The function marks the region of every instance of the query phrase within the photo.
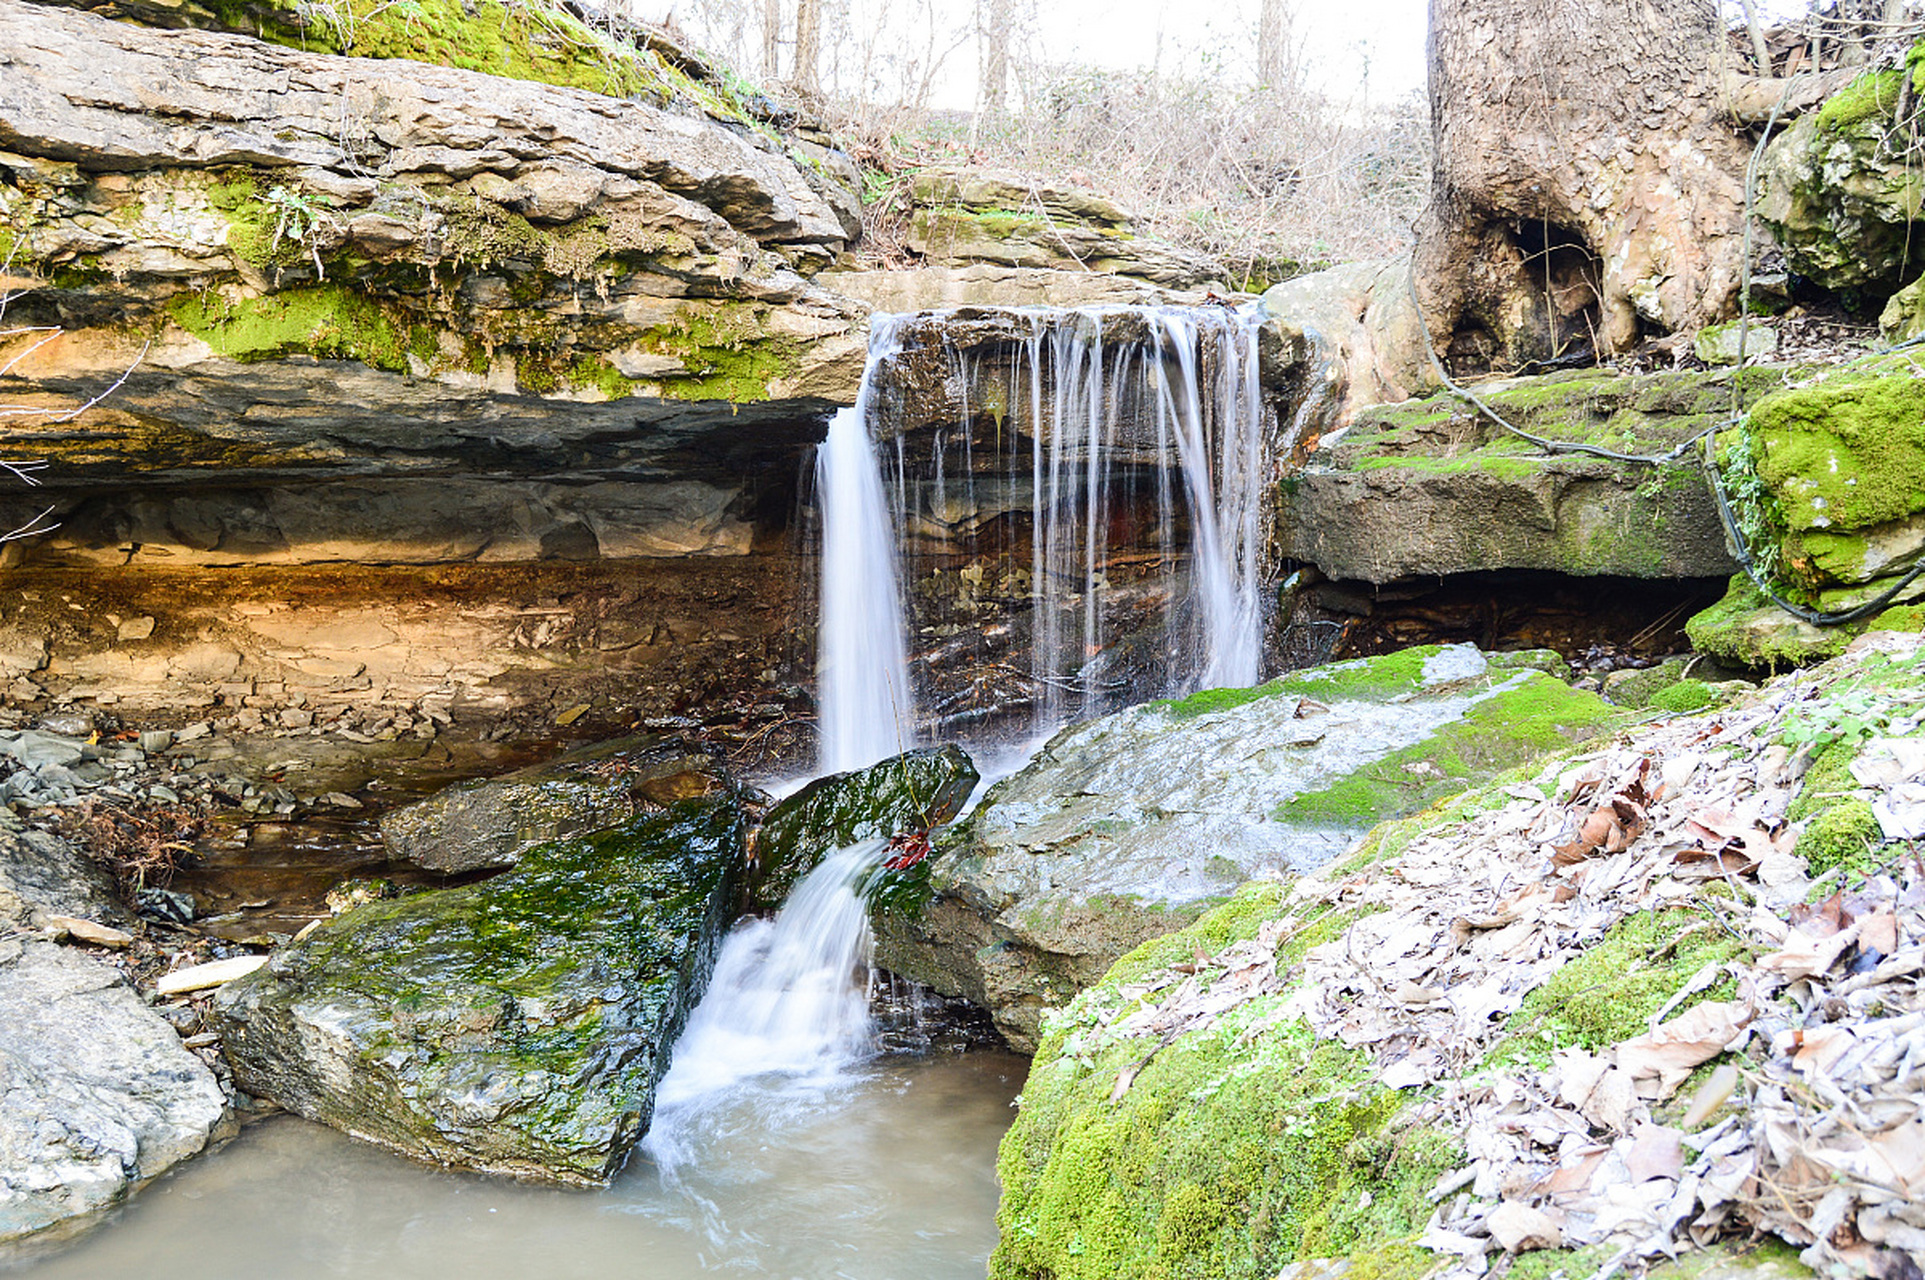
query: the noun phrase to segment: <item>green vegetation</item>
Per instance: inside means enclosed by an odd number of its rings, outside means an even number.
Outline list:
[[[1540,672],[1528,671],[1470,707],[1461,719],[1441,726],[1431,737],[1372,762],[1323,789],[1296,795],[1279,807],[1274,816],[1278,820],[1342,826],[1362,826],[1405,813],[1470,786],[1496,773],[1624,722],[1625,713],[1592,694],[1574,689]]]
[[[439,350],[433,327],[401,323],[364,296],[338,285],[317,285],[229,303],[215,294],[182,294],[166,308],[174,321],[225,357],[243,361],[266,359],[297,352],[323,358],[358,360],[373,367],[394,371],[407,370],[409,353],[431,360]]]
[[[1650,1019],[1707,964],[1722,964],[1750,954],[1707,913],[1681,908],[1628,915],[1585,951],[1562,966],[1528,996],[1506,1024],[1505,1035],[1485,1061],[1494,1064],[1523,1061],[1546,1065],[1554,1049],[1575,1046],[1592,1052],[1648,1032]],[[1673,1015],[1699,1000],[1729,998],[1734,988],[1726,979],[1680,1004]]]
[[[1706,682],[1694,679],[1684,679],[1676,682],[1654,693],[1647,703],[1650,707],[1675,714],[1684,714],[1705,709],[1719,701],[1719,694]]]
[[[1118,1276],[1259,1280],[1298,1258],[1350,1257],[1357,1273],[1400,1280],[1424,1274],[1435,1260],[1412,1243],[1430,1214],[1426,1192],[1462,1155],[1449,1139],[1410,1124],[1404,1096],[1371,1083],[1367,1057],[1314,1037],[1298,1023],[1277,1021],[1281,996],[1262,997],[1159,1049],[1155,1040],[1110,1038],[1099,1011],[1116,1009],[1122,986],[1170,958],[1185,958],[1247,936],[1282,907],[1277,886],[1252,886],[1184,931],[1137,949],[1052,1023],[1024,1089],[1020,1117],[1003,1142],[998,1169],[1004,1189],[991,1276],[1008,1280],[1110,1280]],[[1313,919],[1328,938],[1356,917]],[[1134,1079],[1114,1101],[1119,1075],[1127,1070]]]
[[[1261,699],[1272,697],[1283,691],[1282,682],[1274,680],[1254,687],[1202,690],[1182,698],[1159,700],[1148,705],[1164,710],[1173,720],[1181,721],[1198,718],[1204,715],[1233,709]]]
[[[1868,800],[1854,798],[1832,802],[1818,811],[1798,839],[1795,852],[1806,860],[1813,876],[1841,867],[1859,871],[1869,870],[1873,863],[1871,855],[1883,841],[1882,831]]]

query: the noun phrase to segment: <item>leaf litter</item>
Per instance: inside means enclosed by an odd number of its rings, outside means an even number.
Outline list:
[[[1119,1100],[1157,1051],[1261,997],[1282,996],[1279,1009],[1243,1035],[1299,1019],[1319,1036],[1371,1054],[1378,1083],[1408,1092],[1420,1124],[1459,1136],[1468,1159],[1431,1192],[1435,1210],[1419,1242],[1441,1258],[1440,1276],[1481,1276],[1529,1249],[1608,1246],[1600,1278],[1721,1241],[1770,1233],[1802,1247],[1801,1259],[1825,1276],[1917,1277],[1925,1242],[1925,874],[1915,846],[1849,890],[1811,879],[1787,813],[1822,735],[1810,732],[1830,690],[1880,667],[1921,665],[1921,637],[1874,632],[1822,667],[1779,678],[1737,707],[1650,723],[1496,794],[1497,808],[1425,831],[1393,860],[1355,870],[1342,864],[1295,882],[1285,904],[1292,917],[1263,922],[1257,936],[1139,979],[1098,1029],[1104,1039],[1141,1038],[1146,1052],[1120,1072],[1109,1097]],[[1516,1035],[1506,1022],[1555,973],[1632,915],[1686,906],[1735,943],[1734,959],[1695,971],[1637,1034],[1594,1050],[1569,1044],[1540,1055],[1491,1053]],[[1889,841],[1916,839],[1925,824],[1925,708],[1907,689],[1850,769]],[[1356,918],[1341,933],[1280,968],[1282,944],[1337,910]]]

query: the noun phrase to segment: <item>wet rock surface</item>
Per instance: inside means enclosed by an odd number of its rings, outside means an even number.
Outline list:
[[[422,800],[384,813],[379,821],[383,840],[395,858],[438,873],[451,874],[515,865],[524,853],[541,845],[622,825],[643,812],[656,812],[672,803],[727,791],[731,786],[709,754],[680,739],[645,734],[574,750],[546,763],[495,778],[463,782]]]
[[[920,917],[886,912],[878,917],[878,959],[885,967],[988,1007],[1013,1047],[1033,1051],[1042,1015],[1094,981],[1125,951],[1184,924],[1254,875],[1304,872],[1336,855],[1378,818],[1408,811],[1607,723],[1616,715],[1601,702],[1535,670],[1507,671],[1470,646],[1432,647],[1296,673],[1257,690],[1210,691],[1176,702],[1154,703],[1065,729],[1024,769],[997,785],[928,865],[934,900]]]
[[[864,769],[818,778],[771,808],[754,841],[758,867],[754,895],[759,904],[778,907],[794,884],[832,850],[864,840],[924,832],[953,818],[967,801],[979,778],[973,762],[959,746],[949,745],[904,754]]]
[[[518,1177],[584,1185],[606,1183],[646,1127],[674,1038],[704,988],[743,863],[744,818],[732,795],[685,800],[616,829],[530,851],[515,870],[482,883],[357,906],[222,992],[216,1008],[238,1087],[368,1141],[429,1161]]]

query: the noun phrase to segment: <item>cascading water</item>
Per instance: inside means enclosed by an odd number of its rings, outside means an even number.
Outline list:
[[[959,666],[1020,672],[1030,735],[1136,698],[1255,683],[1260,678],[1265,618],[1260,586],[1268,438],[1274,421],[1259,384],[1260,312],[1222,307],[1107,307],[969,313],[954,322],[964,328],[994,314],[1002,325],[995,338],[964,348],[949,345],[950,316],[879,317],[858,412],[866,437],[894,440],[893,517],[872,526],[892,530],[918,583],[965,558],[981,585],[985,563],[1001,564],[996,596],[1027,595],[1027,640],[1010,653],[986,653],[972,617],[913,629],[978,645]],[[955,420],[931,430],[877,413],[879,401],[910,411],[916,395],[877,396],[876,388],[907,344],[918,340],[945,346],[944,393],[959,403]],[[955,707],[976,693],[966,689],[933,708],[954,733],[964,718]],[[868,587],[900,601],[899,577],[869,570]],[[842,730],[825,688],[825,740]],[[828,615],[828,565],[839,557],[825,548],[825,628]],[[823,491],[825,526],[840,494]],[[830,435],[857,425],[839,417]]]
[[[750,1093],[760,1102],[784,1099],[798,1091],[818,1093],[843,1081],[845,1070],[874,1051],[874,1030],[869,1011],[871,936],[867,907],[859,891],[866,873],[881,861],[886,844],[873,839],[833,852],[799,882],[774,920],[747,919],[724,939],[707,993],[675,1045],[670,1069],[657,1090],[656,1113],[643,1147],[669,1174],[686,1161],[691,1135],[704,1132],[715,1109],[738,1104]]]
[[[821,611],[818,662],[820,769],[826,773],[855,770],[914,746],[916,714],[909,682],[894,525],[868,425],[874,367],[894,349],[895,327],[891,317],[878,317],[873,325],[868,360],[856,406],[836,412],[816,458],[816,483],[822,519]]]

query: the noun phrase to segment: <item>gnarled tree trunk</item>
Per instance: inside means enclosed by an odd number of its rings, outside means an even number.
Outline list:
[[[1420,298],[1438,344],[1467,365],[1515,364],[1581,350],[1622,351],[1646,332],[1691,330],[1731,313],[1740,281],[1743,175],[1748,148],[1727,115],[1724,84],[1726,38],[1712,0],[1431,0],[1430,89],[1436,153],[1432,202],[1418,231],[1416,267]]]

